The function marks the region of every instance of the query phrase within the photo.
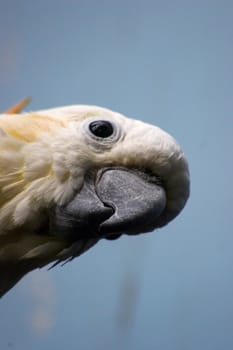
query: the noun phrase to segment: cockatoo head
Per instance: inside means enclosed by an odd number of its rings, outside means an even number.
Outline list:
[[[127,117],[107,109],[94,106],[76,105],[28,113],[8,115],[0,114],[0,295],[4,294],[25,274],[31,270],[55,261],[55,264],[65,260],[69,260],[81,254],[103,238],[115,239],[124,234],[134,235],[150,231],[165,225],[180,213],[189,196],[189,174],[187,162],[180,147],[172,137],[157,127]],[[11,112],[17,110],[17,105]]]
[[[35,198],[40,205],[49,208],[46,214],[47,229],[54,234],[73,239],[90,235],[96,237],[115,238],[123,234],[137,234],[149,231],[165,225],[181,211],[185,204],[189,194],[189,175],[188,166],[181,148],[171,136],[159,128],[130,118],[101,107],[77,105],[36,112],[42,116],[49,116],[62,123],[62,127],[55,128],[52,132],[43,132],[37,142],[28,144],[26,151],[36,160],[27,161],[29,174],[31,162],[31,175],[37,174],[40,170],[43,157],[52,164],[50,171],[53,175],[49,181],[42,181],[37,191],[39,199]],[[37,151],[39,159],[35,158]]]

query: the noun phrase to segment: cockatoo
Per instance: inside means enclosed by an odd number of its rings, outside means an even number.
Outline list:
[[[51,263],[56,264],[72,260],[91,247],[101,239],[116,239],[123,234],[134,235],[151,231],[165,225],[178,215],[183,208],[189,196],[189,173],[187,161],[182,150],[174,138],[158,127],[147,124],[141,121],[128,118],[119,113],[101,107],[84,105],[75,105],[31,112],[17,113],[24,104],[22,103],[10,109],[8,113],[0,114],[0,292],[0,296],[7,292],[28,272]]]

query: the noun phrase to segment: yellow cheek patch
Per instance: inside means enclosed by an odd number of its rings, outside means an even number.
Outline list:
[[[0,113],[0,129],[7,134],[13,137],[21,140],[27,142],[32,142],[38,139],[40,135],[45,133],[50,135],[56,133],[57,130],[62,127],[66,127],[67,123],[63,120],[48,116],[42,116],[36,113],[31,113],[19,114],[31,101],[31,97],[26,97],[11,107],[1,115]],[[8,114],[11,117],[7,117]]]
[[[7,114],[0,115],[0,128],[8,135],[26,142],[32,142],[38,139],[42,134],[46,134],[53,135],[61,128],[67,127],[67,122],[64,120],[48,116],[41,115],[34,113],[29,113],[25,114],[12,114],[9,118]]]

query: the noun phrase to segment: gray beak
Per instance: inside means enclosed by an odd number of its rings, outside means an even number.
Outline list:
[[[96,187],[98,197],[99,197],[104,204],[114,210],[114,214],[99,225],[99,232],[103,235],[126,233],[129,234],[137,234],[147,231],[147,229],[156,219],[161,214],[165,207],[166,203],[166,197],[164,189],[154,181],[150,182],[150,177],[141,172],[131,171],[124,169],[109,169],[102,174],[101,178]]]
[[[80,192],[74,197],[72,201],[64,206],[57,206],[51,211],[50,218],[50,233],[65,238],[72,240],[77,240],[85,238],[104,238],[113,239],[117,238],[122,234],[126,234],[133,235],[153,230],[156,226],[157,219],[166,207],[166,196],[165,191],[155,176],[151,176],[136,170],[130,170],[123,168],[107,168],[98,172],[95,176],[88,176],[85,180],[84,184]]]

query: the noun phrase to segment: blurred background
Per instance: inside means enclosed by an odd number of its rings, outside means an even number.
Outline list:
[[[0,0],[0,107],[2,111],[29,94],[33,99],[28,111],[71,104],[96,104],[157,125],[169,132],[180,142],[189,161],[192,181],[192,195],[185,209],[177,219],[166,227],[153,233],[136,237],[124,237],[115,241],[103,241],[80,257],[67,265],[50,270],[45,269],[31,273],[26,277],[0,301],[0,349],[35,349],[85,349],[160,350],[233,349],[233,273],[232,186],[233,172],[232,157],[233,137],[233,2],[212,0],[153,0],[66,0],[34,1]]]

